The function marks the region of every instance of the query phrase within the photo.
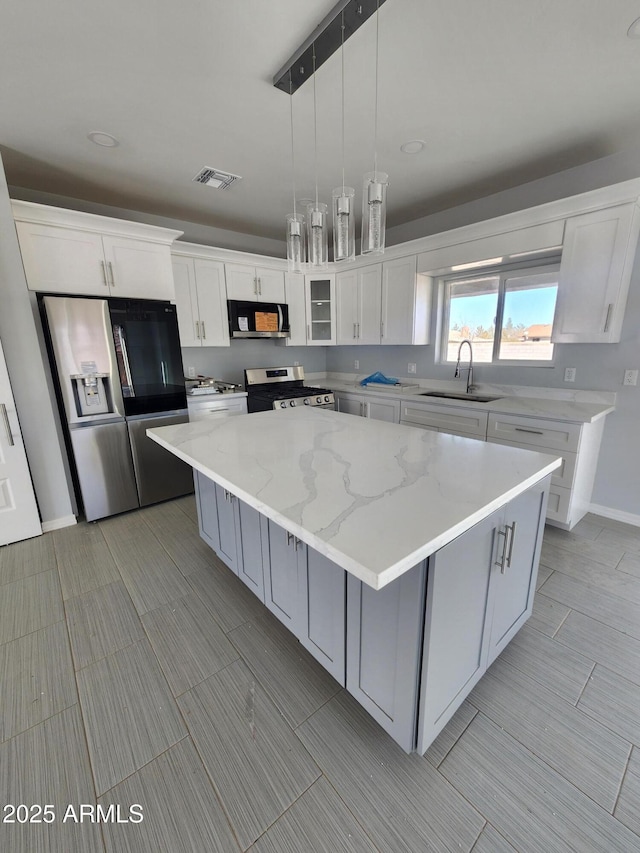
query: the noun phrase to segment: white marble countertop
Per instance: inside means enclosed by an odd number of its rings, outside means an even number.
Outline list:
[[[298,408],[287,412],[271,411],[151,429],[146,433],[162,446],[375,589],[380,589],[560,466],[560,460],[549,455],[322,410]]]
[[[494,401],[482,403],[471,400],[459,400],[447,398],[422,396],[427,390],[444,390],[435,386],[431,389],[427,386],[410,388],[391,386],[362,386],[357,382],[326,379],[325,386],[335,391],[390,397],[446,406],[476,408],[503,414],[511,414],[537,418],[546,418],[579,423],[592,423],[614,410],[616,405],[606,402],[594,402],[586,400],[568,400],[508,394],[500,397],[501,392],[488,387],[480,389],[477,393],[498,396]],[[315,381],[319,386],[322,382]]]

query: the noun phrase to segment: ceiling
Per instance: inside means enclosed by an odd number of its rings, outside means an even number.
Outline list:
[[[0,35],[0,146],[9,185],[283,240],[285,218],[292,208],[290,97],[272,86],[271,79],[335,4],[336,0],[196,0],[181,4],[171,0],[56,0],[22,0],[5,8]],[[378,168],[389,173],[388,226],[392,226],[640,145],[640,39],[627,38],[627,28],[640,14],[639,0],[388,0],[379,11]],[[359,199],[362,174],[374,167],[375,15],[345,44],[345,183],[355,186]],[[341,65],[339,52],[317,71],[317,160],[320,200],[330,201],[331,189],[341,183]],[[307,82],[293,97],[297,197],[314,195],[313,83]],[[213,166],[243,176],[224,192],[191,182],[203,166]],[[118,148],[100,148],[86,138],[93,130],[107,131],[120,141]],[[399,146],[413,139],[425,140],[423,152],[405,155]]]

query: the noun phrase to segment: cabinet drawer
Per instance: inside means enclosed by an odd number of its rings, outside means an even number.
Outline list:
[[[555,450],[551,451],[548,449],[522,442],[511,441],[489,437],[488,440],[493,443],[516,447],[537,452],[546,452],[562,457],[562,465],[552,473],[552,483],[569,489],[572,487],[577,460],[577,454],[572,452]]]
[[[547,519],[553,520],[567,524],[569,523],[569,513],[571,498],[571,490],[556,485],[552,483],[549,489],[549,492],[546,515]]]
[[[433,405],[423,405],[403,402],[401,412],[401,422],[405,424],[425,427],[456,434],[463,434],[470,437],[486,438],[488,417],[488,413],[473,409]]]
[[[566,450],[577,452],[579,444],[580,433],[582,428],[580,424],[534,418],[525,418],[520,416],[489,413],[488,420],[487,436],[491,438],[504,439],[519,443],[523,442],[540,448]]]
[[[189,419],[191,422],[205,419],[210,416],[228,414],[241,414],[247,412],[246,399],[244,398],[226,399],[228,400],[218,398],[212,399],[200,399],[196,400],[188,399],[188,405]]]

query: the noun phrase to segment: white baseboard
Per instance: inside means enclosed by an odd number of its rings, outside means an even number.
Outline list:
[[[593,514],[621,522],[640,527],[640,515],[626,512],[608,507],[591,503],[588,510]]]
[[[43,521],[41,525],[44,533],[70,526],[75,525],[77,521],[75,514],[62,517],[48,521]]]

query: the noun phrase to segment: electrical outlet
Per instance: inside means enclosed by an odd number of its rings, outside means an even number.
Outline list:
[[[193,366],[189,366],[188,369],[188,377],[191,378],[195,378],[196,376],[195,368]]]
[[[575,382],[576,374],[576,368],[566,367],[564,373],[564,382]]]
[[[623,385],[628,386],[636,386],[638,379],[638,369],[628,369],[624,371]]]
[[[300,362],[298,361],[294,361],[294,366],[299,366],[300,364]]]
[[[360,366],[359,361],[360,360],[354,360],[354,369],[358,370]]]
[[[416,374],[416,364],[414,363],[409,363],[408,366],[408,373],[411,374]]]

